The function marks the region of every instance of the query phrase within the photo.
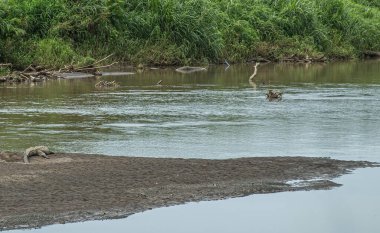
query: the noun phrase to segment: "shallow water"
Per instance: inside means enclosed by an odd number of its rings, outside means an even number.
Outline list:
[[[248,156],[327,156],[338,159],[367,160],[380,162],[380,61],[358,62],[305,65],[269,64],[260,66],[254,83],[249,83],[248,78],[253,72],[253,65],[232,66],[226,70],[223,66],[209,67],[207,72],[184,74],[177,73],[172,69],[151,70],[127,76],[108,76],[101,79],[118,81],[122,86],[116,89],[98,90],[94,87],[98,79],[60,80],[34,85],[0,86],[0,150],[20,150],[39,144],[47,145],[56,151],[163,157],[230,158]],[[345,186],[329,191],[300,192],[260,195],[223,201],[195,203],[154,210],[134,215],[126,219],[50,226],[33,232],[182,232],[349,232],[380,232],[378,218],[380,188],[376,179],[380,174],[379,169],[366,169],[338,179]],[[285,96],[281,102],[268,102],[264,95],[268,89],[281,89]],[[155,85],[161,79],[163,86]]]
[[[380,161],[379,153],[380,149],[380,62],[376,61],[306,65],[267,64],[260,67],[254,84],[248,82],[248,78],[253,71],[252,65],[232,66],[226,70],[224,66],[211,67],[205,72],[186,74],[176,73],[173,69],[159,70],[149,70],[139,74],[101,78],[108,80],[117,80],[122,86],[116,89],[100,90],[95,89],[96,79],[62,80],[34,85],[0,86],[0,148],[4,150],[21,150],[39,144],[48,145],[56,151],[92,153],[101,153],[114,155],[219,158],[226,158],[248,156],[327,156],[344,159],[365,159],[373,161]],[[265,98],[265,93],[269,88],[279,89],[284,92],[284,100],[279,102],[268,102]],[[163,86],[154,85],[161,79]]]

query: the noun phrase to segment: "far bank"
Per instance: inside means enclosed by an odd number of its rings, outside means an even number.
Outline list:
[[[255,60],[267,60],[271,61],[321,59],[350,59],[373,55],[380,51],[380,10],[378,2],[366,0],[312,0],[298,1],[276,0],[220,1],[208,0],[179,2],[174,0],[128,1],[103,1],[93,0],[84,2],[60,0],[52,2],[47,0],[9,0],[0,2],[0,63],[11,63],[17,69],[23,69],[32,64],[46,67],[57,68],[68,64],[85,65],[110,54],[114,54],[114,60],[131,64],[162,65],[206,64],[245,62]]]

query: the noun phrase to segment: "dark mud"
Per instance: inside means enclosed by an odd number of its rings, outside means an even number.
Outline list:
[[[0,153],[0,230],[38,227],[51,224],[99,219],[120,218],[128,216],[134,213],[157,207],[168,206],[192,201],[213,200],[244,196],[252,194],[304,190],[329,189],[340,185],[330,180],[358,168],[378,166],[378,164],[361,161],[343,161],[326,158],[294,157],[262,157],[220,160],[126,157],[115,157],[99,155],[71,154],[59,154],[51,155],[51,160],[32,156],[30,164],[22,164],[20,155],[9,153]]]

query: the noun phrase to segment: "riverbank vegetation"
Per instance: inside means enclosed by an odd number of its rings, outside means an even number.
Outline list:
[[[188,0],[184,1],[168,0],[149,0],[145,1],[131,0],[89,0],[83,1],[61,0],[0,0],[0,63],[11,63],[17,68],[24,68],[31,64],[53,67],[61,67],[66,64],[85,64],[114,53],[113,59],[136,64],[138,63],[168,65],[196,63],[215,63],[222,62],[226,59],[230,62],[241,62],[259,58],[277,61],[291,57],[326,57],[334,59],[343,59],[359,57],[367,51],[380,51],[380,3],[376,0]]]

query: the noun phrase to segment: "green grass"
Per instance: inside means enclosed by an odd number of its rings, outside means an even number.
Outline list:
[[[380,51],[380,3],[376,0],[199,0],[178,1],[174,0],[149,0],[145,1],[129,0],[91,0],[81,1],[59,0],[55,1],[43,0],[0,0],[0,62],[11,62],[17,69],[33,64],[56,67],[71,63],[80,64],[92,59],[100,58],[112,53],[113,59],[133,63],[158,64],[167,65],[222,62],[226,59],[231,62],[242,62],[259,56],[273,60],[293,55],[300,57],[325,55],[330,58],[345,59],[360,57],[364,51]]]

